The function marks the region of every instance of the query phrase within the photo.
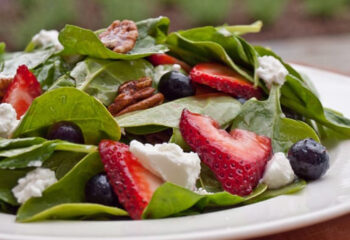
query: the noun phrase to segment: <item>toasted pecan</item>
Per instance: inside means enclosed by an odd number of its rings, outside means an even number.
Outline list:
[[[116,116],[119,116],[123,114],[139,110],[143,110],[146,109],[162,104],[164,100],[164,95],[160,93],[158,93],[154,95],[141,101],[129,106],[118,113],[117,112]]]
[[[136,43],[138,35],[138,30],[136,25],[134,21],[128,20],[122,20],[124,21],[115,20],[107,29],[107,30],[101,33],[99,37],[101,41],[106,47],[111,49],[115,52],[120,53],[126,53],[133,49]]]

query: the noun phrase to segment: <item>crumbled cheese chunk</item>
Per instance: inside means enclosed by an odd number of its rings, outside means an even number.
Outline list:
[[[288,75],[288,71],[287,70],[279,60],[272,56],[265,56],[261,57],[258,57],[259,64],[259,68],[256,71],[259,77],[265,81],[267,87],[270,88],[274,84],[283,85],[285,81],[286,76]]]
[[[175,71],[180,71],[181,70],[181,66],[178,64],[173,64],[172,66],[172,70]]]
[[[201,188],[196,189],[195,192],[196,193],[202,195],[209,195],[214,193],[210,192],[209,192],[203,188],[199,187]]]
[[[17,120],[17,114],[14,108],[10,104],[6,103],[2,103],[1,105],[0,103],[0,137],[4,138],[8,138],[19,124],[19,120]]]
[[[186,153],[177,145],[173,143],[165,143],[153,145],[149,144],[143,144],[133,139],[130,144],[130,151],[136,156],[138,160],[144,167],[157,176],[161,178],[165,181],[171,182],[173,183],[191,190],[195,190],[195,185],[200,173],[200,160],[198,154],[192,152]]]
[[[42,196],[42,192],[57,181],[56,177],[54,172],[49,169],[39,168],[36,169],[27,173],[26,176],[18,180],[18,185],[13,188],[12,191],[18,202],[19,203],[23,203],[32,197],[40,197]]]
[[[293,170],[288,159],[285,155],[284,153],[280,152],[274,154],[272,158],[267,164],[262,181],[263,182],[268,185],[269,190],[270,189],[276,189],[284,186],[289,184],[290,183],[295,179],[295,175]]]
[[[50,31],[44,30],[42,30],[32,38],[32,42],[36,45],[41,46],[53,45],[56,50],[59,51],[63,49],[63,47],[59,41],[58,38],[59,33],[55,30],[48,30]]]
[[[40,160],[36,161],[33,161],[29,162],[27,166],[30,167],[41,167],[42,165],[42,161],[38,161]]]

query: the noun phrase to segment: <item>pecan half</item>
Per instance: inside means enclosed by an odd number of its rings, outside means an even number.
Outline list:
[[[8,87],[13,80],[13,78],[7,77],[3,78],[0,78],[0,99],[2,99],[2,98],[5,94]]]
[[[145,77],[135,81],[131,81],[127,82],[120,86],[118,90],[118,94],[114,101],[108,108],[112,115],[117,116],[133,111],[146,109],[161,104],[164,100],[164,96],[160,93],[154,94],[156,90],[152,86],[152,79],[148,77]]]
[[[101,33],[99,37],[101,41],[106,47],[111,49],[115,52],[120,53],[126,53],[133,49],[135,45],[138,35],[138,30],[136,25],[134,21],[128,20],[122,20],[124,21],[115,20],[107,29],[107,30]]]

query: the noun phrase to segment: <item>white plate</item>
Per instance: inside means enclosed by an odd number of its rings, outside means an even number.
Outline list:
[[[266,201],[251,205],[222,211],[193,216],[156,220],[138,221],[111,221],[99,222],[65,221],[19,224],[14,222],[14,217],[6,214],[0,214],[0,239],[28,239],[32,240],[75,239],[132,239],[138,238],[149,239],[178,239],[189,238],[193,239],[222,238],[228,238],[232,239],[254,237],[275,233],[309,225],[339,216],[350,212],[350,140],[342,143],[330,151],[331,157],[331,167],[325,177],[318,181],[309,184],[305,190],[296,195],[280,196]],[[307,67],[295,66],[301,71],[307,74],[315,84],[320,93],[324,105],[342,112],[347,116],[350,116],[350,78],[340,75]]]

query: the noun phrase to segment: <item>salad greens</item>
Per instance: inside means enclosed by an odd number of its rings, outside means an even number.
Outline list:
[[[100,30],[96,33],[90,30],[71,25],[66,25],[59,35],[59,39],[65,49],[60,53],[63,55],[79,54],[102,59],[114,59],[133,60],[143,58],[152,54],[165,52],[169,50],[162,42],[166,39],[169,23],[169,19],[165,17],[159,17],[157,18],[152,18],[135,23],[137,24],[139,35],[134,48],[126,54],[117,53],[105,47],[98,37],[98,34],[105,30]]]
[[[190,111],[210,116],[216,120],[223,127],[228,126],[240,111],[241,105],[238,101],[229,96],[218,94],[209,94],[195,97],[187,97],[172,101],[146,110],[134,112],[116,117],[119,126],[124,128],[134,134],[142,134],[151,133],[163,130],[166,128],[178,128],[180,117],[183,109],[186,108]]]
[[[121,216],[126,215],[125,211],[115,208],[114,209],[97,206],[93,204],[77,204],[83,202],[84,202],[85,196],[84,191],[86,182],[92,177],[103,170],[103,166],[98,153],[95,152],[88,155],[75,166],[62,178],[43,192],[43,196],[39,198],[32,198],[23,204],[19,209],[17,215],[17,221],[24,222],[47,219],[46,217],[50,219],[57,219],[61,216],[65,218],[81,217],[81,213],[94,215],[106,213]],[[77,205],[82,205],[80,209]],[[75,205],[71,205],[71,203],[75,203]]]
[[[27,113],[16,130],[13,134],[13,138],[22,137],[31,137],[33,136],[46,137],[49,127],[54,123],[61,121],[71,121],[78,125],[82,130],[86,144],[98,144],[100,140],[106,138],[108,139],[119,140],[120,136],[120,131],[119,126],[104,106],[93,97],[74,88],[60,88],[48,92],[37,98],[33,102]]]
[[[307,138],[312,138],[319,141],[319,137],[316,133],[310,126],[303,122],[284,117],[280,105],[280,86],[273,86],[270,92],[269,98],[265,101],[259,101],[255,99],[251,99],[244,104],[240,113],[234,120],[231,129],[235,129],[236,128],[248,130],[256,133],[260,135],[268,136],[272,140],[272,144],[274,152],[287,152],[290,147],[297,141]]]
[[[147,76],[153,78],[153,66],[147,61],[142,59],[133,61],[113,61],[90,58],[88,58],[83,61],[78,63],[75,68],[71,71],[70,75],[75,81],[75,87],[80,90],[84,91],[100,100],[104,104],[107,106],[111,104],[115,98],[119,87],[122,83]]]
[[[271,138],[274,152],[286,152],[295,142],[307,138],[326,141],[332,136],[341,139],[350,137],[350,120],[333,110],[324,108],[313,85],[306,77],[299,73],[269,49],[258,46],[253,46],[243,39],[241,35],[260,31],[263,24],[259,21],[250,25],[226,26],[213,27],[209,26],[174,32],[168,35],[169,19],[165,17],[145,19],[136,23],[139,35],[134,48],[126,54],[119,54],[105,47],[97,36],[106,29],[94,31],[67,24],[59,34],[59,40],[65,49],[58,51],[51,45],[36,47],[31,41],[24,52],[5,53],[5,43],[0,43],[0,74],[13,76],[18,66],[24,64],[36,75],[44,93],[34,101],[9,140],[0,137],[0,211],[5,212],[17,212],[17,222],[29,222],[56,219],[111,219],[127,217],[128,213],[122,209],[97,204],[87,203],[85,197],[85,184],[90,178],[103,171],[103,166],[96,147],[102,139],[120,140],[122,128],[128,135],[146,135],[172,128],[172,135],[169,141],[178,145],[186,151],[192,150],[184,140],[179,129],[179,120],[183,109],[209,116],[217,121],[222,129],[245,129]],[[167,72],[173,70],[173,64],[154,66],[145,58],[153,54],[166,52],[191,65],[204,62],[219,62],[231,68],[244,78],[258,86],[265,92],[266,99],[251,99],[242,104],[231,96],[217,93],[181,98],[144,110],[137,111],[114,117],[106,109],[114,100],[121,84],[147,76],[153,79],[153,87],[156,88],[162,75]],[[202,163],[200,177],[196,186],[210,193],[202,195],[168,182],[160,186],[154,193],[150,202],[142,215],[143,219],[183,216],[259,202],[269,198],[302,190],[307,185],[304,180],[299,179],[288,185],[279,189],[271,190],[264,184],[259,184],[250,195],[243,197],[225,192],[210,168]],[[31,198],[20,206],[12,192],[18,180],[38,166],[54,171],[58,181],[46,189],[40,197]],[[258,57],[272,56],[280,60],[288,71],[284,86],[274,86],[269,90],[255,72],[259,66]],[[76,144],[60,140],[46,140],[48,131],[53,124],[60,121],[73,122],[79,126],[85,139],[85,144]],[[304,121],[294,120],[285,116],[283,112],[285,107],[302,116]]]

